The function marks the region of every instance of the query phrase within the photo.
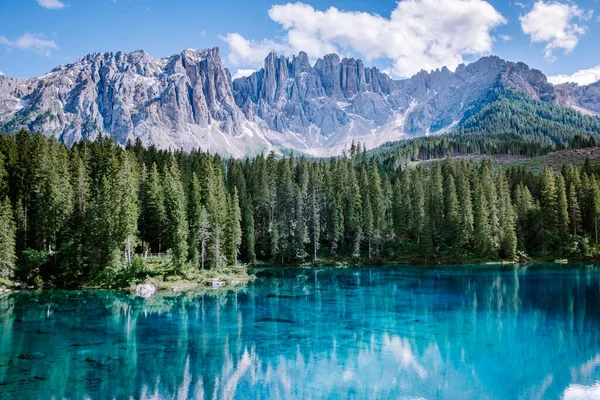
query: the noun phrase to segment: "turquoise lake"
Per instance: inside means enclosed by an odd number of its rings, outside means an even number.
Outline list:
[[[111,291],[49,291],[14,293],[0,298],[0,399],[440,399],[577,399],[600,398],[600,269],[592,266],[551,264],[517,268],[513,266],[417,267],[336,269],[271,269],[257,272],[258,279],[242,291],[219,296],[190,294],[154,297],[148,300]]]

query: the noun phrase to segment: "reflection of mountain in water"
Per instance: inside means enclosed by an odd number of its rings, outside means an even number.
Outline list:
[[[111,292],[43,292],[15,294],[0,299],[0,398],[37,398],[41,392],[58,398],[171,398],[176,399],[285,398],[390,398],[413,397],[436,398],[586,398],[600,391],[594,384],[600,377],[600,304],[598,271],[591,269],[541,269],[519,270],[509,267],[474,271],[468,268],[420,269],[269,270],[244,292],[219,297],[186,295],[145,300]]]

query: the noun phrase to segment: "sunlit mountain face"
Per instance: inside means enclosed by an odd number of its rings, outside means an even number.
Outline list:
[[[57,138],[68,145],[84,140],[95,140],[102,135],[109,136],[122,145],[139,140],[142,145],[163,149],[204,150],[241,157],[271,151],[282,153],[290,150],[315,156],[339,155],[355,141],[368,148],[374,148],[390,142],[422,136],[440,135],[466,128],[473,129],[470,117],[484,111],[502,95],[508,93],[536,103],[528,109],[524,118],[549,114],[536,109],[549,105],[575,111],[582,115],[595,116],[600,113],[600,85],[579,86],[575,84],[552,85],[544,74],[521,63],[508,62],[494,56],[485,57],[468,65],[461,64],[453,71],[445,67],[428,72],[422,71],[408,79],[395,80],[375,67],[366,66],[361,60],[329,54],[311,63],[306,52],[288,58],[271,52],[265,59],[263,67],[249,76],[233,79],[223,62],[218,48],[202,50],[186,50],[165,58],[156,58],[144,51],[90,54],[71,64],[59,66],[41,77],[18,79],[0,76],[0,132],[13,133],[23,128]],[[586,134],[585,125],[567,122],[567,126]],[[508,132],[516,134],[530,133],[509,124]],[[477,133],[490,131],[479,127]]]
[[[262,270],[257,281],[241,292],[218,295],[158,296],[148,300],[119,293],[98,291],[73,292],[53,291],[17,293],[1,299],[0,370],[0,398],[38,398],[41,392],[52,398],[242,399],[253,398],[448,398],[485,399],[546,398],[596,398],[600,376],[600,351],[599,270],[582,266],[560,267],[548,265],[522,269],[510,267],[376,268],[307,270]]]

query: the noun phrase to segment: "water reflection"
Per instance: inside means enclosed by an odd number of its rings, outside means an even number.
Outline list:
[[[261,271],[261,278],[242,292],[216,296],[185,294],[146,300],[118,293],[100,291],[19,293],[0,298],[0,398],[228,399],[267,398],[471,398],[475,399],[560,398],[572,399],[600,397],[600,274],[596,268],[547,266],[526,269],[466,267],[427,269],[394,268]]]

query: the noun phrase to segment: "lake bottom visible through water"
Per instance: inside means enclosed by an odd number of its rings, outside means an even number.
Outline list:
[[[257,271],[258,279],[240,292],[217,295],[198,294],[160,295],[147,299],[112,291],[46,291],[13,293],[0,298],[0,399],[425,399],[600,399],[600,269],[594,266],[545,264],[532,266],[372,267],[336,269],[270,269]]]

